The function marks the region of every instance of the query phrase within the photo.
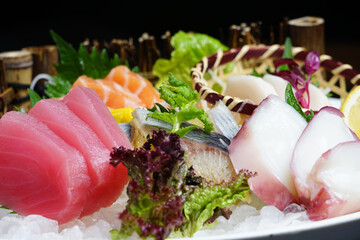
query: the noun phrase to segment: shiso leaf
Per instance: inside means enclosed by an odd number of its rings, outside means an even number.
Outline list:
[[[30,98],[31,106],[32,107],[39,101],[42,99],[38,93],[32,89],[28,88],[27,90]]]
[[[80,45],[77,51],[59,35],[52,30],[51,29],[50,33],[58,49],[60,62],[55,66],[57,74],[56,76],[52,76],[54,79],[54,83],[47,82],[45,85],[46,86],[45,93],[49,98],[57,98],[66,95],[73,84],[79,76],[84,75],[96,79],[105,77],[110,71],[114,67],[122,64],[119,56],[116,53],[111,60],[105,48],[100,54],[98,50],[95,46],[89,54],[83,44]]]
[[[72,86],[72,85],[70,82],[70,81],[65,80],[58,76],[52,76],[53,80],[54,80],[54,84],[47,82],[46,85],[45,94],[50,98],[56,98],[64,96],[67,94]]]
[[[50,33],[53,39],[57,46],[59,53],[59,60],[60,60],[58,65],[55,65],[59,78],[64,79],[73,83],[77,78],[79,76],[82,74],[82,67],[78,59],[78,54],[74,48],[61,37],[56,33],[52,30],[50,30]]]

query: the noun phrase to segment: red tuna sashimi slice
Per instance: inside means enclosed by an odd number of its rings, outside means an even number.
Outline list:
[[[22,215],[38,214],[48,218],[56,220],[61,224],[76,218],[81,214],[87,195],[90,184],[90,180],[85,161],[81,153],[60,138],[42,123],[35,118],[20,112],[7,112],[0,120],[0,204],[10,208]]]
[[[43,99],[36,104],[28,113],[35,117],[46,125],[55,133],[70,145],[79,150],[83,155],[86,161],[90,177],[92,181],[91,192],[83,211],[82,216],[89,215],[103,207],[107,207],[114,203],[120,195],[123,189],[125,184],[128,180],[127,172],[122,168],[115,168],[109,164],[110,151],[100,140],[91,128],[83,121],[79,118],[61,101],[53,99]]]
[[[133,148],[129,140],[126,135],[123,131],[119,126],[107,107],[100,98],[94,90],[86,87],[77,86],[73,89],[63,98],[63,102],[81,119],[90,126],[100,139],[111,152],[114,147],[118,147],[123,146],[127,148]]]

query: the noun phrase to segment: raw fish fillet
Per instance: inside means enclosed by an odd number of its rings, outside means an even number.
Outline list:
[[[291,166],[292,175],[294,180],[295,186],[299,196],[300,202],[306,205],[310,197],[309,187],[307,183],[307,178],[315,163],[321,156],[325,152],[336,146],[338,144],[342,142],[358,140],[356,136],[343,121],[343,115],[338,109],[331,107],[324,107],[315,115],[304,130],[295,146],[290,166]]]
[[[219,146],[217,147],[208,143],[203,139],[205,141],[196,141],[190,138],[191,132],[181,138],[181,147],[185,150],[186,154],[185,161],[188,166],[193,166],[196,174],[197,174],[203,177],[208,181],[219,183],[229,181],[236,175],[228,153]],[[152,130],[158,129],[156,126],[152,127],[150,122],[151,118],[147,119],[148,110],[144,109],[136,109],[133,113],[133,118],[131,122],[131,138],[132,145],[136,148],[141,148],[146,141],[148,135],[152,135]],[[213,136],[217,141],[221,142],[219,136]],[[197,136],[201,138],[199,133]],[[197,132],[194,129],[193,132]]]
[[[125,133],[123,131],[118,125],[116,121],[106,106],[101,99],[94,90],[89,88],[77,86],[66,95],[63,99],[63,101],[71,111],[72,111],[82,120],[90,126],[95,133],[107,148],[112,151],[114,147],[119,148],[117,147],[123,146],[127,148],[132,148],[131,144]]]
[[[232,75],[227,80],[227,86],[225,91],[225,95],[239,98],[245,100],[249,100],[254,103],[258,104],[268,96],[271,94],[277,95],[274,87],[270,84],[262,79],[262,78],[251,75]]]
[[[297,196],[291,174],[290,165],[293,150],[296,143],[307,123],[304,118],[289,105],[283,101],[276,95],[269,95],[256,109],[250,117],[246,119],[242,127],[236,136],[232,140],[228,148],[230,158],[237,173],[242,169],[246,169],[257,173],[257,175],[249,180],[249,185],[254,194],[267,204],[272,205],[282,210],[290,204],[297,202]]]
[[[6,206],[22,215],[39,214],[45,217],[56,220],[61,224],[79,217],[82,211],[87,197],[88,189],[91,183],[86,165],[85,160],[80,152],[60,138],[45,125],[33,117],[23,113],[13,111],[5,114],[0,120],[0,205]]]
[[[157,90],[150,81],[139,74],[132,71],[125,65],[120,65],[113,68],[105,78],[105,80],[110,80],[115,82],[122,86],[123,88],[127,89],[132,93],[139,97],[146,107],[153,107],[154,103],[161,101],[159,92]]]
[[[359,159],[360,151],[360,141],[350,141],[348,142],[340,143],[333,148],[322,155],[316,162],[308,178],[308,182],[311,198],[309,203],[307,206],[307,213],[310,219],[315,220],[319,220],[343,215],[359,211],[360,209],[360,163]]]
[[[82,216],[91,214],[103,207],[108,207],[119,197],[124,187],[124,182],[128,182],[128,177],[126,171],[122,168],[115,168],[109,164],[110,151],[100,140],[91,128],[75,114],[61,101],[53,99],[42,99],[29,111],[29,115],[35,117],[46,125],[56,134],[69,144],[78,150],[84,156],[92,183],[89,189],[90,195],[87,200],[82,213]]]
[[[110,108],[116,109],[119,108],[124,108],[128,107],[131,108],[144,107],[145,105],[139,97],[115,82],[110,80],[99,79],[95,79],[82,75],[74,82],[70,91],[77,86],[81,86],[94,89],[106,105]]]

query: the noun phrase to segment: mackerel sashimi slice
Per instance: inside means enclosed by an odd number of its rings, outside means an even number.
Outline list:
[[[70,110],[74,112],[77,116],[90,126],[107,148],[112,151],[114,147],[118,147],[123,146],[126,148],[133,148],[129,140],[123,130],[118,126],[116,121],[106,106],[101,99],[94,90],[86,87],[77,86],[73,89],[63,98],[63,102],[67,105]]]
[[[114,167],[109,164],[110,151],[100,140],[93,130],[75,114],[61,101],[53,99],[43,99],[36,104],[28,113],[35,117],[46,125],[56,134],[69,144],[78,150],[84,156],[92,183],[91,188],[89,188],[90,194],[83,210],[82,216],[91,214],[103,207],[108,207],[119,197],[124,187],[123,180],[127,181],[127,174]]]
[[[67,222],[80,216],[87,196],[88,189],[91,183],[85,161],[82,154],[59,137],[44,124],[32,116],[19,112],[12,111],[5,114],[0,120],[0,205],[6,206],[22,215],[39,214],[45,217],[56,220],[61,224]]]

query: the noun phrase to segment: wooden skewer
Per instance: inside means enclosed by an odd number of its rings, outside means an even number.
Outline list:
[[[173,48],[171,44],[171,35],[170,31],[166,31],[165,34],[164,33],[161,37],[162,41],[163,48],[162,46],[163,51],[162,51],[161,55],[163,58],[170,59],[171,55],[171,53],[173,50]]]
[[[237,25],[231,25],[230,28],[230,33],[228,46],[231,48],[235,48],[239,47],[240,43],[239,41],[240,35],[240,31],[241,27]]]

